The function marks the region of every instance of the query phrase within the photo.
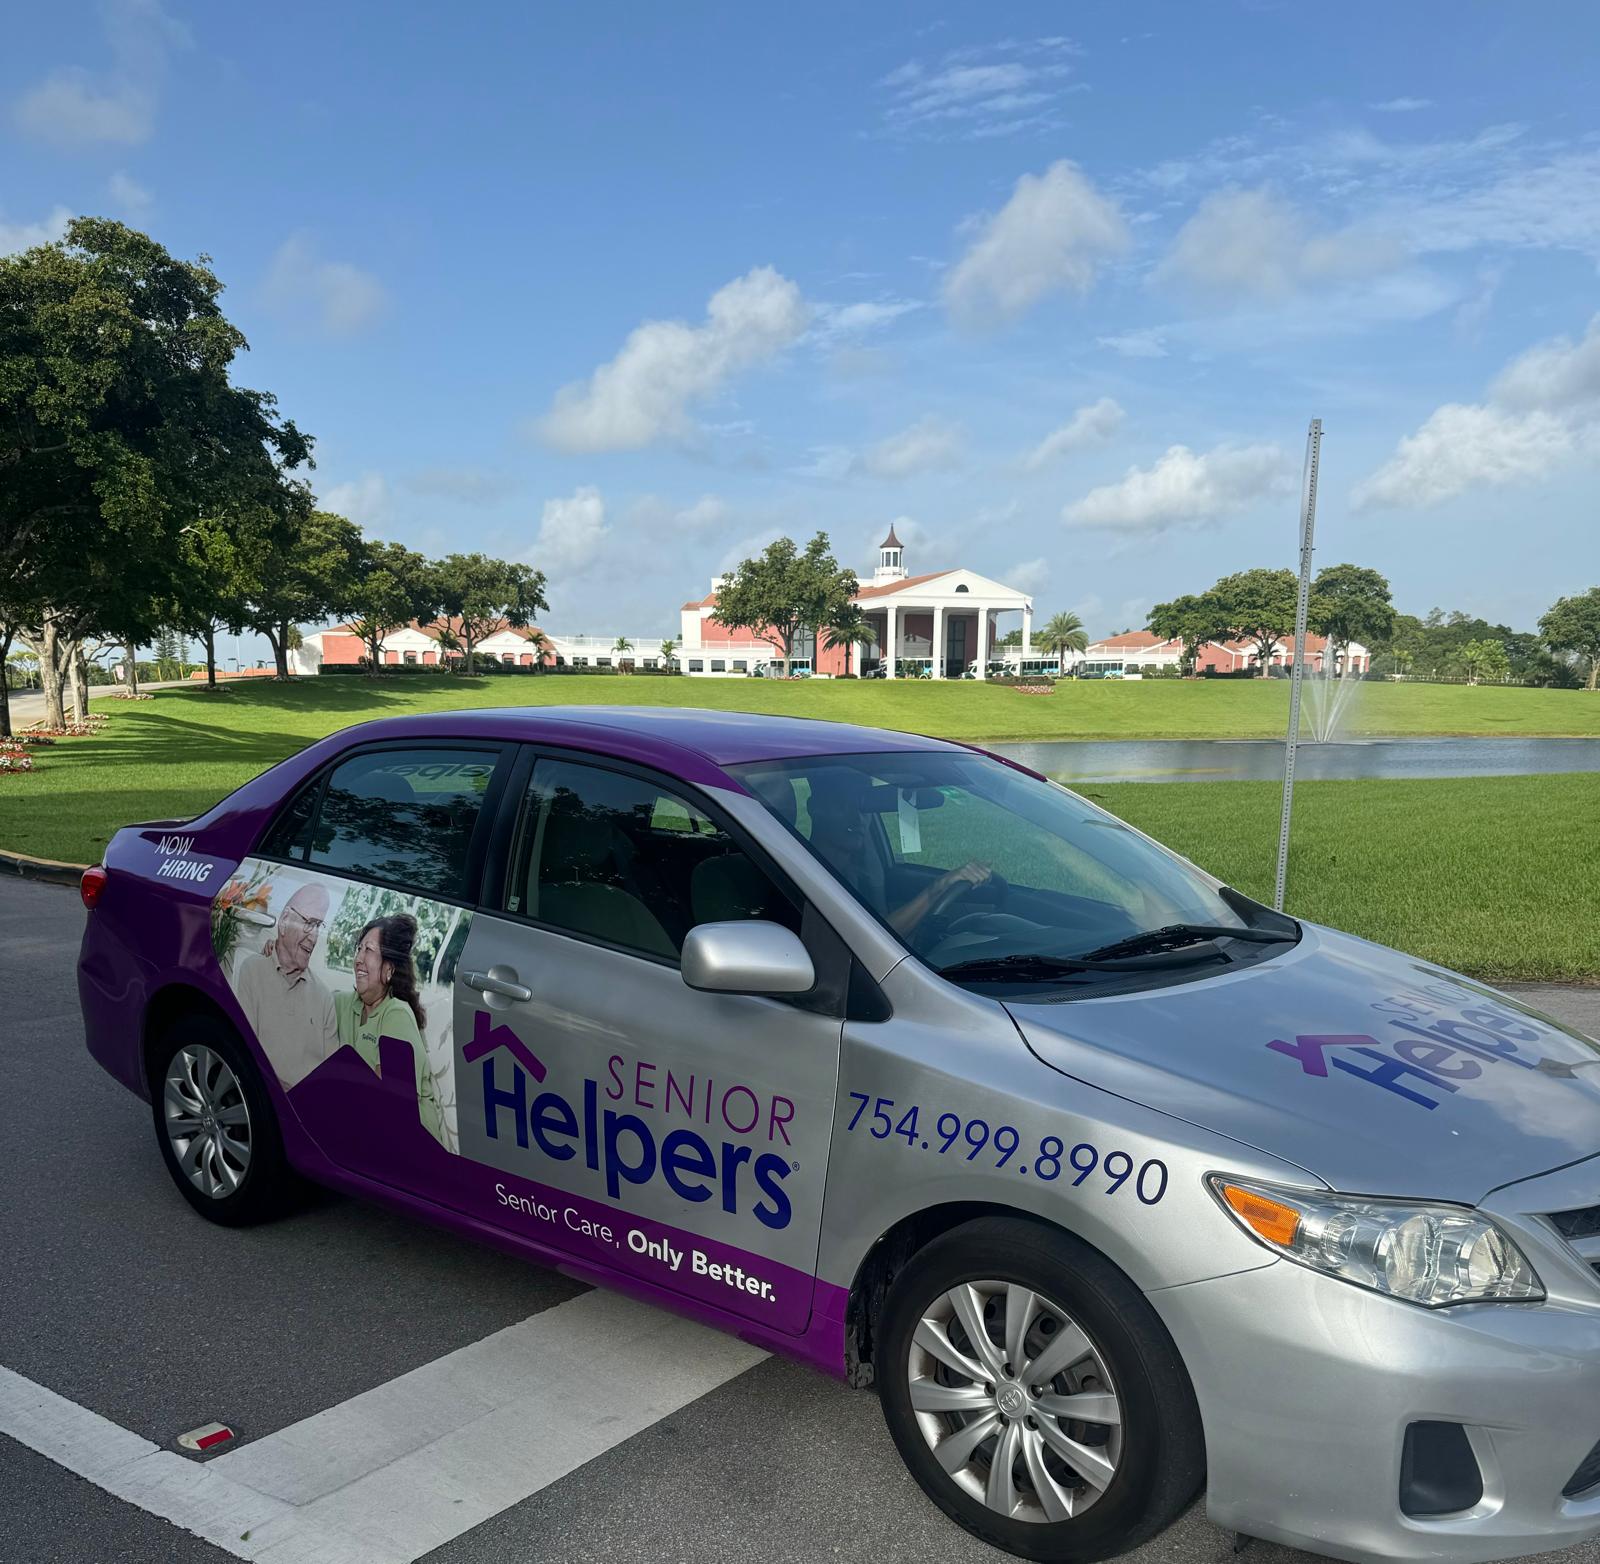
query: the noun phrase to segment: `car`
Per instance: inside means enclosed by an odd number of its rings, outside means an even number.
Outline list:
[[[301,1178],[371,1199],[698,1318],[878,1393],[893,1442],[932,1503],[980,1538],[1026,1559],[1097,1560],[1155,1536],[1201,1492],[1221,1527],[1350,1559],[1485,1560],[1579,1543],[1600,1531],[1600,1046],[1478,981],[1260,905],[1064,788],[998,755],[907,733],[723,712],[574,707],[461,711],[369,722],[312,744],[196,818],[123,828],[86,876],[80,991],[91,1055],[150,1107],[158,1150],[188,1206],[218,1224],[241,1224],[292,1210]]]

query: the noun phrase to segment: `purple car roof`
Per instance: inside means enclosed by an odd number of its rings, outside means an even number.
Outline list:
[[[672,771],[688,754],[717,767],[758,760],[814,755],[909,751],[956,751],[965,748],[946,741],[908,733],[821,720],[671,707],[554,706],[481,708],[383,720],[363,727],[375,738],[436,737],[444,735],[565,744],[649,760],[648,751],[656,750],[655,762]]]

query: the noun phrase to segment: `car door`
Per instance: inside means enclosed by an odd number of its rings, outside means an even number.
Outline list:
[[[471,922],[481,866],[514,746],[420,742],[360,747],[335,760],[294,795],[212,904],[213,949],[250,1033],[298,1119],[330,1160],[349,1171],[393,1187],[426,1192],[456,1159],[453,1036],[455,973]]]
[[[517,800],[494,905],[478,910],[458,969],[455,1032],[456,1093],[463,1183],[451,1196],[464,1210],[522,1236],[777,1330],[801,1333],[810,1314],[842,1031],[841,1005],[802,995],[794,1001],[695,991],[684,983],[677,960],[685,933],[697,923],[755,916],[802,929],[802,900],[706,799],[664,777],[591,758],[540,753]]]

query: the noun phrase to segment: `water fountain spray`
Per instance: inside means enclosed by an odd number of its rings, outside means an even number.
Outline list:
[[[1281,912],[1284,901],[1302,692],[1305,641],[1311,577],[1318,472],[1322,427],[1320,418],[1313,418],[1309,426],[1302,489],[1300,563],[1291,677],[1290,711],[1286,741],[1283,794],[1273,907]],[[1322,656],[1325,665],[1329,660],[1327,645]]]

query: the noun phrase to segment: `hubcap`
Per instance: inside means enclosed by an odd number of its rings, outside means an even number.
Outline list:
[[[935,1298],[923,1312],[908,1355],[910,1399],[920,1430],[943,1470],[965,1491],[1008,1519],[1052,1523],[1079,1516],[1097,1501],[1114,1479],[1122,1451],[1122,1408],[1098,1347],[1058,1304],[1027,1288],[997,1281],[966,1282]]]
[[[248,1171],[252,1141],[248,1108],[236,1077],[222,1057],[204,1045],[186,1045],[169,1062],[163,1093],[164,1129],[182,1172],[194,1187],[209,1198],[223,1198],[238,1189]]]

